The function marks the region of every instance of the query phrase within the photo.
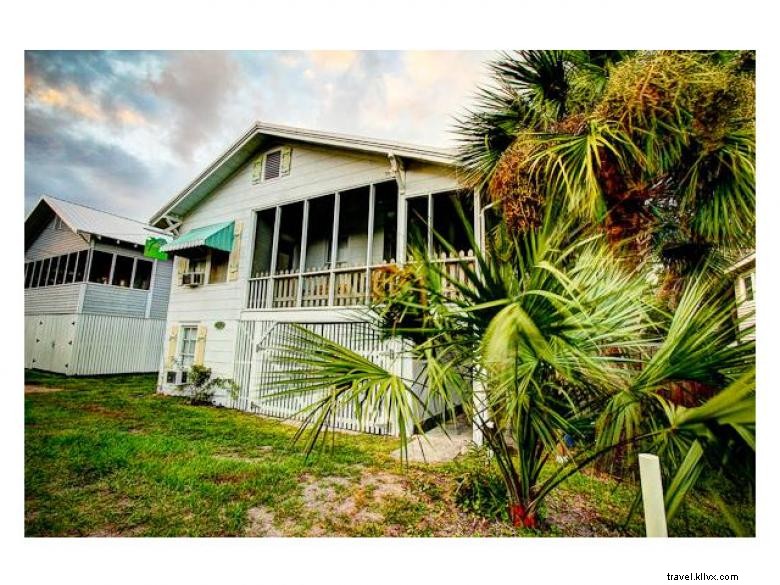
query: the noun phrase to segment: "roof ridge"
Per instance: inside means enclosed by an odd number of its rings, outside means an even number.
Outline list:
[[[111,216],[121,219],[134,222],[139,224],[154,231],[157,231],[161,229],[153,226],[146,222],[136,219],[123,216],[113,212],[95,208],[91,206],[50,195],[42,195],[44,200],[48,199],[73,205]]]

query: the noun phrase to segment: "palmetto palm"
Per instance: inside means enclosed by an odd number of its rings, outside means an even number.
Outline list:
[[[502,202],[506,220],[517,229],[533,229],[545,200],[556,197],[565,201],[570,212],[603,226],[613,242],[632,241],[635,254],[656,253],[656,258],[676,268],[695,265],[716,248],[730,250],[753,247],[755,216],[754,56],[749,52],[522,51],[505,55],[490,65],[495,82],[478,92],[476,106],[457,121],[463,179]],[[655,228],[660,224],[667,226],[660,237]]]
[[[731,307],[721,303],[700,307],[706,293],[704,284],[687,292],[678,315],[670,318],[654,306],[646,276],[621,265],[603,234],[583,232],[558,206],[548,205],[539,228],[514,235],[503,230],[488,254],[478,253],[475,268],[464,263],[465,282],[458,280],[421,254],[416,257],[416,277],[375,307],[386,335],[409,339],[403,354],[421,361],[422,375],[410,380],[339,344],[300,328],[294,340],[277,349],[279,364],[297,385],[281,392],[318,396],[308,409],[301,435],[309,428],[309,449],[326,434],[331,417],[348,405],[365,424],[390,419],[400,431],[402,446],[440,404],[451,413],[459,404],[482,433],[502,473],[515,521],[534,527],[543,498],[571,473],[616,447],[641,442],[660,451],[677,436],[671,429],[680,427],[680,411],[664,411],[663,393],[671,382],[700,379],[720,390],[750,365],[750,348],[728,343],[729,330],[724,326]],[[566,435],[581,439],[565,464],[554,466],[552,474],[542,479],[543,472]],[[598,421],[596,438],[587,436]],[[718,420],[707,419],[707,424],[721,425]]]

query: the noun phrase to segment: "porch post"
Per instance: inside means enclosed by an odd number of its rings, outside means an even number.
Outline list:
[[[328,297],[328,306],[333,306],[335,294],[336,278],[335,270],[336,266],[338,249],[338,238],[340,207],[340,192],[336,191],[334,195],[334,211],[332,235],[331,247],[330,270]]]
[[[376,193],[375,186],[372,182],[369,189],[368,229],[367,240],[366,266],[365,277],[365,302],[368,303],[371,297],[371,270],[373,251],[373,243],[375,212],[375,203]]]
[[[276,267],[276,262],[278,251],[278,244],[282,210],[280,205],[275,208],[274,229],[272,243],[272,250],[270,266],[270,273],[268,283],[268,289],[266,292],[266,299],[265,308],[272,308],[273,304],[273,296]]]
[[[303,282],[303,275],[305,268],[308,231],[308,222],[309,216],[310,200],[306,199],[304,202],[302,222],[301,245],[301,250],[299,266],[298,284],[296,298],[296,306],[298,307],[302,306]]]

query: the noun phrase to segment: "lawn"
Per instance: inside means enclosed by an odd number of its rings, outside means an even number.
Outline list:
[[[549,499],[546,511],[547,525],[542,532],[515,529],[500,519],[487,519],[456,506],[455,491],[464,463],[403,467],[390,457],[398,441],[374,436],[338,434],[333,445],[306,462],[300,445],[292,444],[294,428],[281,422],[223,408],[191,406],[181,399],[156,395],[154,376],[73,378],[28,371],[26,376],[25,415],[25,535],[31,536],[343,536],[642,535],[641,515],[635,514],[626,526],[626,515],[636,495],[636,486],[584,473],[573,477]],[[669,529],[673,535],[731,535],[729,524],[713,503],[698,495],[692,498]],[[733,506],[738,520],[753,531],[753,506],[748,502]]]

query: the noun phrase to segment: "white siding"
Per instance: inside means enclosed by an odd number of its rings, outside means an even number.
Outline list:
[[[116,373],[134,373],[153,372],[157,369],[164,340],[164,321],[160,319],[149,319],[102,315],[79,315],[77,333],[74,343],[73,365],[69,373],[77,375],[96,375]]]
[[[156,261],[154,277],[152,287],[152,297],[149,317],[159,319],[165,319],[167,315],[172,279],[173,269],[173,263],[170,261],[160,261]]]
[[[408,163],[405,178],[405,196],[411,196],[452,189],[457,186],[457,182],[454,169],[447,167],[428,164],[414,161]]]
[[[25,252],[25,261],[36,260],[88,249],[89,245],[84,239],[72,231],[64,223],[60,229],[55,228],[55,220],[52,220]]]
[[[78,302],[83,283],[74,283],[45,287],[25,289],[25,314],[39,314],[43,313],[60,314],[74,313],[78,311]]]
[[[82,312],[125,316],[144,317],[146,312],[147,299],[150,293],[149,291],[116,286],[91,283],[87,283],[83,303]]]

